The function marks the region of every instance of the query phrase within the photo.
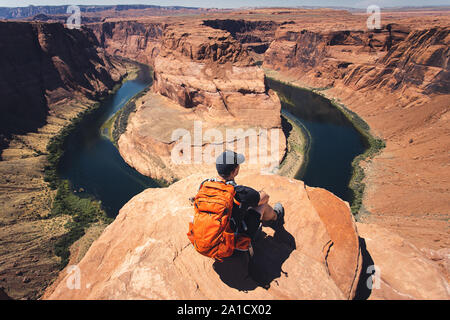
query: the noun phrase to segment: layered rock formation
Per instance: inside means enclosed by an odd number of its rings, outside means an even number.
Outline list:
[[[82,16],[82,22],[86,24],[86,20],[95,19],[98,21],[108,18],[127,17],[152,16],[156,16],[174,14],[192,14],[201,13],[209,11],[218,11],[213,9],[207,9],[190,7],[174,6],[142,5],[79,5]],[[68,5],[44,6],[37,6],[31,5],[27,7],[0,7],[0,19],[29,19],[34,17],[34,16],[45,15],[51,16],[52,18],[64,15],[68,16],[67,11]],[[65,18],[62,22],[66,20]]]
[[[449,247],[448,228],[448,203],[446,195],[448,189],[447,150],[450,146],[448,130],[448,27],[450,19],[444,11],[437,20],[429,13],[414,12],[414,18],[403,12],[391,12],[383,17],[381,29],[367,31],[367,16],[334,10],[284,10],[262,9],[227,14],[198,17],[181,23],[175,18],[167,19],[167,40],[159,63],[161,71],[156,77],[157,90],[186,107],[202,105],[217,87],[198,73],[198,63],[206,55],[198,48],[208,48],[214,57],[216,49],[207,45],[213,39],[222,46],[231,41],[236,56],[246,56],[239,51],[249,43],[259,43],[270,48],[246,52],[262,63],[269,75],[303,87],[318,88],[323,95],[341,103],[359,115],[369,124],[372,134],[385,140],[387,145],[382,154],[366,165],[365,194],[362,213],[370,213],[375,222],[395,230],[418,246],[437,249]],[[222,120],[224,99],[219,99],[216,92],[207,104]],[[191,60],[189,43],[193,44],[193,52],[199,56]],[[130,164],[145,160],[130,159]],[[149,170],[141,167],[140,171],[149,174]],[[118,42],[107,47],[121,47]],[[176,55],[177,61],[167,58]],[[143,147],[135,143],[136,150]],[[253,111],[252,116],[261,114]]]
[[[199,109],[208,113],[211,118],[221,122],[231,122],[238,121],[243,124],[257,125],[267,127],[279,127],[281,122],[279,115],[280,105],[274,92],[268,91],[264,84],[264,71],[258,67],[245,49],[226,32],[202,26],[192,25],[188,32],[183,26],[174,25],[167,27],[164,34],[161,51],[155,61],[155,81],[153,87],[154,91],[170,98],[185,107]]]
[[[153,65],[155,57],[158,55],[160,49],[162,34],[165,26],[164,23],[158,22],[124,21],[119,21],[115,22],[108,22],[96,24],[90,24],[89,27],[95,34],[100,44],[105,50],[109,54],[126,58],[146,64]]]
[[[11,70],[26,65],[27,74],[18,83],[3,80],[1,88],[17,100],[15,105],[32,105],[38,120],[26,125],[36,129],[44,123],[46,103],[49,107],[48,124],[32,134],[16,138],[3,153],[1,165],[4,211],[0,239],[6,239],[1,254],[0,284],[11,297],[35,297],[38,288],[54,276],[55,258],[48,252],[51,241],[63,234],[66,218],[48,219],[43,226],[34,213],[47,212],[52,196],[44,186],[42,174],[46,141],[86,105],[80,95],[97,96],[97,92],[105,92],[125,72],[118,62],[94,47],[99,43],[106,52],[153,65],[155,69],[155,90],[138,101],[136,114],[131,116],[127,132],[119,140],[119,149],[126,161],[146,175],[172,181],[200,171],[202,176],[192,176],[166,189],[148,190],[131,200],[80,263],[82,286],[80,290],[68,290],[64,272],[58,284],[46,293],[51,298],[299,298],[448,299],[448,250],[450,246],[448,230],[448,153],[450,147],[449,120],[449,16],[444,13],[437,19],[430,14],[409,17],[401,12],[384,14],[380,30],[366,31],[366,16],[343,11],[327,10],[264,9],[196,17],[146,19],[137,21],[114,21],[91,25],[92,31],[67,31],[60,26],[36,24],[29,25],[15,24],[25,38],[16,43],[7,30],[12,25],[1,23],[8,62],[4,66],[12,78],[24,76]],[[237,255],[227,264],[217,265],[195,253],[185,235],[191,209],[187,201],[201,180],[214,172],[214,165],[174,165],[170,156],[177,141],[171,134],[177,128],[185,129],[185,135],[194,136],[193,121],[203,121],[203,129],[255,128],[257,133],[245,134],[232,142],[245,141],[258,136],[259,129],[280,129],[279,102],[274,94],[265,88],[263,72],[256,66],[262,63],[271,76],[305,87],[320,89],[322,94],[343,103],[366,120],[373,134],[385,138],[387,146],[383,153],[364,165],[367,185],[362,213],[372,213],[361,218],[366,223],[357,225],[359,233],[345,203],[323,190],[306,187],[300,182],[277,177],[247,176],[238,181],[269,191],[274,201],[281,200],[287,207],[286,231],[274,234],[268,229],[255,247],[256,259],[249,266],[250,280],[244,257]],[[189,143],[190,155],[198,148],[203,155],[207,146],[224,145],[231,140],[208,140],[203,144]],[[7,48],[21,47],[23,52],[35,53],[28,59]],[[272,153],[282,157],[285,147],[281,141]],[[17,92],[25,82],[27,90],[21,97]],[[367,291],[367,281],[376,288]],[[187,149],[178,149],[179,156],[186,153]],[[372,269],[376,276],[367,279]]]
[[[60,24],[0,22],[0,37],[1,41],[0,66],[2,72],[0,76],[0,93],[2,100],[0,111],[4,114],[0,121],[0,136],[4,139],[13,134],[29,132],[43,126],[46,122],[46,118],[49,112],[49,105],[55,104],[65,99],[70,99],[76,96],[90,99],[94,99],[107,93],[121,77],[121,73],[116,67],[117,62],[96,49],[97,43],[95,38],[91,32],[87,30],[82,31],[66,29]]]
[[[252,169],[276,167],[285,154],[286,143],[284,135],[281,129],[280,102],[276,94],[265,87],[263,70],[257,66],[244,48],[226,32],[193,23],[188,32],[180,25],[167,26],[162,37],[161,49],[154,61],[154,82],[152,91],[158,95],[149,93],[137,103],[137,111],[130,118],[127,130],[119,141],[119,149],[125,160],[139,171],[154,178],[161,178],[170,182],[196,172],[207,172],[214,175],[214,155],[209,156],[213,161],[203,161],[211,152],[210,148],[219,148],[215,155],[226,148],[238,150],[240,143],[245,144],[241,150],[249,157],[254,152],[258,154]],[[187,145],[177,151],[185,156],[185,164],[174,161],[173,151],[185,137],[189,140]],[[194,125],[196,121],[202,126],[202,132],[196,134]],[[208,130],[215,130],[213,137],[202,135]],[[185,133],[174,136],[177,130],[185,130]],[[263,132],[267,132],[267,140],[262,141]],[[203,156],[195,158],[197,150]],[[230,136],[230,130],[238,133]],[[251,147],[248,142],[255,142]]]
[[[316,32],[307,30],[297,31],[290,30],[288,27],[280,28],[275,40],[265,54],[264,59],[265,66],[278,70],[301,71],[301,77],[314,80],[314,86],[332,87],[342,81],[343,85],[349,86],[355,90],[382,88],[394,91],[406,89],[424,94],[440,93],[445,94],[450,86],[448,78],[448,39],[449,29],[444,27],[427,30],[418,30],[410,31],[407,27],[389,23],[382,31],[376,33],[360,31],[344,31]]]
[[[106,55],[98,45],[95,36],[88,30],[69,30],[58,24],[0,22],[0,109],[2,113],[0,134],[3,139],[0,167],[0,203],[2,207],[0,218],[0,285],[11,298],[38,298],[44,287],[55,278],[59,270],[59,258],[54,255],[53,244],[68,232],[64,225],[72,219],[68,215],[43,219],[50,211],[55,192],[49,189],[44,179],[44,168],[46,164],[46,147],[50,139],[54,136],[80,112],[85,110],[99,98],[108,94],[127,72],[127,66],[119,59]]]
[[[230,33],[232,37],[239,41],[243,46],[245,48],[253,51],[259,54],[264,53],[268,48],[275,35],[275,32],[278,28],[279,24],[273,21],[261,20],[262,21],[243,20],[221,19],[215,19],[213,20],[205,20],[203,24],[212,28],[224,30]],[[290,22],[283,22],[282,25]]]
[[[123,207],[116,219],[94,243],[78,266],[79,289],[68,289],[68,284],[73,286],[75,274],[63,272],[57,282],[45,294],[44,299],[340,299],[367,298],[364,294],[372,288],[371,298],[446,299],[450,297],[449,289],[436,264],[400,237],[378,227],[356,224],[347,204],[326,190],[307,187],[300,181],[278,176],[242,175],[236,182],[263,189],[271,195],[270,204],[280,200],[285,205],[286,221],[284,228],[274,233],[271,228],[263,228],[263,234],[255,244],[253,258],[249,263],[246,254],[236,254],[222,263],[218,263],[197,253],[186,236],[188,222],[192,219],[193,211],[188,199],[195,193],[204,176],[193,175],[163,189],[149,189],[138,195]],[[377,265],[375,277],[367,277],[373,272],[373,264]],[[359,242],[364,244],[362,255]]]
[[[435,299],[448,300],[450,296],[450,288],[447,274],[443,273],[439,262],[447,263],[447,271],[450,258],[448,250],[434,254],[431,258],[427,252],[420,250],[411,243],[400,236],[376,224],[356,223],[362,241],[363,251],[367,253],[365,266],[363,268],[365,274],[361,274],[361,278],[370,283],[372,288],[369,299],[402,300],[417,299],[421,300],[428,299]],[[361,299],[366,297],[361,290]],[[364,279],[373,273],[371,279]]]

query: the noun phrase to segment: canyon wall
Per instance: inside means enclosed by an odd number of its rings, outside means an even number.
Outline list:
[[[154,91],[170,98],[186,108],[196,108],[209,113],[210,117],[220,122],[227,121],[238,121],[243,124],[258,125],[265,127],[273,127],[280,126],[281,121],[279,115],[280,107],[274,92],[266,89],[263,70],[257,66],[246,50],[226,32],[202,26],[191,26],[188,33],[183,27],[175,25],[167,28],[162,41],[162,49],[155,61],[155,81],[153,85]]]
[[[24,133],[35,130],[45,124],[49,111],[49,105],[56,104],[63,100],[73,98],[77,95],[91,99],[95,99],[107,93],[117,82],[121,75],[111,58],[96,50],[98,43],[92,33],[88,30],[81,31],[66,29],[60,24],[0,22],[0,67],[2,71],[0,75],[0,94],[2,98],[0,109],[3,115],[0,121],[0,135],[3,140],[3,148],[6,143],[5,139],[13,134]]]
[[[44,179],[44,169],[47,164],[47,152],[46,147],[49,141],[80,112],[84,111],[102,96],[106,96],[123,78],[129,67],[118,58],[112,57],[104,53],[92,32],[86,29],[78,30],[69,30],[58,24],[6,22],[0,22],[0,109],[2,113],[0,133],[3,141],[0,165],[0,203],[2,209],[0,215],[0,287],[13,299],[34,299],[40,296],[43,289],[58,275],[60,258],[54,254],[54,244],[67,234],[66,223],[71,222],[71,217],[64,214],[57,216],[48,217],[56,191],[50,189]]]
[[[449,130],[449,102],[450,78],[449,51],[450,29],[444,25],[419,30],[417,25],[388,23],[376,32],[351,30],[341,31],[296,30],[291,25],[280,27],[276,37],[264,56],[264,66],[270,75],[303,87],[318,88],[321,94],[343,104],[363,118],[369,124],[372,134],[386,140],[386,149],[370,163],[365,164],[365,182],[367,186],[362,214],[371,212],[362,220],[375,222],[395,230],[418,246],[438,249],[450,246],[448,234],[448,185],[449,177],[447,151],[450,147]]]
[[[100,44],[105,50],[109,54],[126,58],[146,64],[153,65],[155,57],[159,54],[161,43],[162,35],[165,28],[165,24],[160,22],[123,21],[117,21],[115,22],[109,22],[94,24],[88,26],[96,36]]]
[[[115,55],[149,64],[155,68],[154,89],[136,102],[136,112],[130,116],[127,129],[119,141],[119,151],[128,163],[146,175],[171,181],[190,176],[167,188],[147,190],[130,201],[79,264],[84,280],[82,290],[67,290],[65,271],[45,296],[51,298],[272,298],[349,299],[354,298],[449,299],[448,266],[450,241],[448,231],[448,194],[449,188],[448,151],[450,147],[449,116],[449,18],[443,14],[438,20],[431,15],[420,17],[383,16],[382,29],[366,31],[366,16],[331,10],[281,10],[264,9],[226,15],[221,13],[203,17],[177,17],[96,23],[81,31],[70,31],[57,24],[0,23],[1,59],[0,92],[10,121],[20,123],[19,130],[5,121],[3,137],[18,133],[3,152],[0,164],[2,193],[0,286],[12,298],[35,298],[56,275],[57,259],[52,252],[52,244],[66,233],[67,216],[42,219],[49,211],[54,195],[43,180],[46,144],[68,121],[100,95],[105,94],[127,71],[127,66]],[[317,91],[360,115],[369,124],[371,133],[386,140],[386,148],[374,158],[364,163],[366,189],[359,223],[355,224],[347,204],[324,190],[304,186],[302,182],[275,176],[244,175],[239,182],[267,190],[275,201],[282,201],[287,209],[287,223],[283,232],[275,234],[266,229],[256,249],[261,268],[250,263],[251,280],[241,256],[231,260],[231,265],[217,265],[195,253],[185,234],[192,209],[187,200],[203,178],[214,173],[214,164],[173,165],[171,155],[178,138],[171,135],[175,129],[184,128],[186,136],[195,136],[194,121],[202,121],[205,129],[256,129],[231,139],[211,139],[198,146],[195,141],[188,146],[191,155],[198,148],[203,155],[207,146],[225,145],[261,136],[261,129],[274,129],[280,132],[277,147],[268,157],[282,158],[286,148],[280,122],[280,100],[264,84],[264,72],[272,77]],[[380,289],[360,292],[359,285],[367,283],[367,268],[374,264],[380,267]],[[19,41],[10,34],[24,35]],[[239,284],[249,293],[236,290]],[[23,114],[32,115],[25,120],[19,119]],[[179,155],[189,150],[179,149]]]
[[[213,15],[187,21],[168,20],[162,31],[161,48],[132,45],[133,53],[124,53],[129,57],[149,56],[148,63],[156,66],[154,91],[164,95],[182,106],[200,111],[207,109],[212,118],[225,122],[233,112],[233,104],[223,92],[232,87],[225,88],[217,79],[211,82],[211,74],[221,78],[232,76],[233,90],[241,93],[262,92],[261,80],[254,82],[248,79],[261,79],[261,71],[251,64],[262,64],[267,75],[304,87],[318,89],[321,94],[357,113],[369,126],[372,134],[383,139],[387,143],[383,153],[365,165],[365,194],[361,214],[372,213],[371,219],[394,229],[418,245],[437,249],[450,246],[447,231],[448,203],[446,194],[450,177],[441,171],[448,165],[446,151],[449,147],[448,120],[449,69],[448,58],[449,28],[447,15],[435,20],[432,15],[422,15],[412,18],[399,12],[383,17],[382,28],[375,30],[367,30],[365,16],[334,10],[268,10],[239,13],[232,17]],[[270,114],[245,108],[238,112],[246,118],[264,121],[267,127],[273,121]],[[127,141],[142,141],[133,145],[130,154],[149,154],[150,150],[144,151],[145,140],[129,131]],[[128,38],[121,36],[104,47],[117,48]],[[128,163],[145,163],[147,157],[131,159],[128,155]],[[140,165],[142,173],[150,174],[150,169]],[[237,93],[229,97],[242,101]],[[211,68],[213,59],[220,68]],[[228,70],[228,60],[236,65]],[[210,75],[200,72],[203,65]],[[263,47],[257,48],[249,44],[259,44]],[[242,105],[256,105],[253,101]],[[128,151],[121,153],[126,159]],[[123,26],[119,30],[132,28]],[[145,43],[144,39],[135,42]]]
[[[365,194],[358,220],[397,233],[411,245],[410,255],[423,254],[425,269],[429,257],[439,262],[437,271],[448,280],[448,249],[450,245],[448,233],[448,156],[446,150],[450,149],[448,105],[449,97],[449,19],[445,16],[438,20],[423,15],[416,19],[394,15],[384,18],[382,28],[374,31],[367,30],[365,17],[341,12],[323,10],[299,12],[294,10],[290,13],[263,12],[271,17],[221,19],[208,17],[198,22],[195,26],[170,24],[166,28],[161,51],[154,61],[156,68],[154,91],[185,107],[178,112],[189,113],[188,119],[198,119],[195,108],[204,115],[213,114],[226,124],[228,118],[226,100],[211,93],[222,88],[198,71],[198,64],[210,60],[217,61],[217,65],[227,65],[227,61],[252,67],[261,63],[267,75],[303,87],[310,88],[361,116],[370,128],[371,134],[384,140],[386,145],[381,154],[361,164],[365,171]],[[147,175],[158,175],[149,168],[152,161],[147,155],[154,154],[153,149],[144,150],[151,145],[163,146],[168,157],[167,146],[174,141],[166,137],[155,142],[155,135],[146,134],[145,123],[156,127],[163,117],[161,112],[150,103],[142,101],[141,116],[131,118],[129,130],[122,138],[121,154],[128,162]],[[395,290],[388,294],[372,295],[379,298],[398,297],[414,297],[414,294],[394,295]],[[193,172],[183,167],[181,177],[203,170],[196,167]],[[214,69],[213,75],[222,76],[222,69]],[[248,45],[253,42],[265,44],[259,48]],[[210,46],[207,40],[213,40],[218,46]],[[164,161],[166,172],[173,170]],[[390,260],[380,255],[377,261]],[[191,35],[190,30],[196,30],[196,36]],[[173,116],[175,124],[181,118]],[[222,57],[219,50],[228,54]],[[214,171],[211,164],[208,172]]]
[[[368,90],[385,89],[392,92],[405,90],[416,91],[420,94],[425,95],[436,93],[445,94],[449,93],[448,41],[449,29],[444,27],[427,30],[418,30],[410,31],[408,27],[389,24],[378,32],[349,31],[331,32],[294,31],[282,26],[276,36],[276,39],[264,55],[264,66],[273,69],[300,73],[298,79],[305,78],[314,86],[331,87],[341,84],[357,91],[364,89]]]

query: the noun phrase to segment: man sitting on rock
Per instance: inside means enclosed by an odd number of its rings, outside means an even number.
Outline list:
[[[261,221],[266,225],[276,230],[284,224],[284,209],[280,203],[275,204],[274,209],[268,204],[269,196],[263,190],[259,192],[249,187],[237,185],[234,180],[238,174],[240,166],[245,160],[243,155],[230,151],[224,151],[216,160],[216,167],[219,177],[214,179],[208,179],[202,182],[196,196],[191,199],[194,209],[194,219],[189,224],[188,238],[199,253],[221,262],[233,254],[234,250],[247,251],[252,255],[251,240],[255,239],[260,228]]]
[[[275,230],[279,229],[284,223],[284,209],[280,202],[275,204],[273,208],[268,204],[269,199],[269,195],[262,190],[258,192],[253,188],[236,184],[234,180],[239,173],[240,165],[246,160],[243,155],[227,150],[220,155],[216,160],[216,168],[220,179],[234,186],[235,192],[235,200],[240,204],[234,203],[232,213],[230,227],[234,230],[246,234],[253,239],[259,228],[262,220],[263,225],[273,228]]]

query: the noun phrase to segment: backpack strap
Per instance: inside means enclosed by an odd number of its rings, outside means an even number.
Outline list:
[[[237,186],[236,182],[232,180],[226,181],[225,179],[213,178],[208,178],[210,179],[206,179],[203,181],[201,183],[198,190],[200,190],[203,184],[208,181],[211,181],[224,183],[232,186],[235,187]],[[241,203],[238,201],[233,197],[233,202],[240,207],[241,207]]]

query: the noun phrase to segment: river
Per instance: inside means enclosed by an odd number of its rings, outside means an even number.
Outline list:
[[[303,180],[308,186],[325,188],[344,200],[351,202],[352,198],[352,192],[348,185],[352,175],[352,160],[367,149],[362,136],[340,110],[335,107],[329,100],[317,94],[307,90],[284,84],[280,82],[267,79],[268,86],[278,93],[282,101],[282,110],[292,115],[309,133],[309,151],[305,168],[294,177]]]
[[[63,179],[68,179],[79,195],[91,195],[102,202],[102,206],[109,217],[115,217],[122,206],[135,195],[150,187],[159,187],[157,183],[151,179],[142,175],[124,161],[117,149],[110,140],[101,135],[100,130],[101,125],[120,109],[135,95],[151,85],[152,80],[149,67],[143,67],[135,80],[127,80],[118,91],[103,101],[99,112],[91,121],[83,121],[81,125],[68,139],[68,145],[59,168],[59,173]]]
[[[144,67],[135,80],[126,81],[117,92],[103,102],[99,113],[91,121],[83,122],[80,127],[69,137],[68,146],[60,165],[59,171],[62,178],[70,181],[74,189],[80,195],[91,195],[100,200],[105,211],[111,217],[115,217],[122,206],[137,194],[150,187],[159,187],[158,183],[149,178],[142,175],[132,168],[123,160],[115,146],[99,132],[102,124],[119,110],[134,96],[151,85],[152,80],[149,68]],[[354,157],[365,151],[364,143],[361,136],[346,117],[326,99],[309,91],[290,86],[268,79],[269,87],[285,97],[287,101],[282,102],[283,113],[287,112],[292,116],[310,133],[310,147],[305,168],[295,178],[304,180],[307,185],[325,188],[346,201],[351,201],[352,193],[348,186],[352,171],[351,163]]]

